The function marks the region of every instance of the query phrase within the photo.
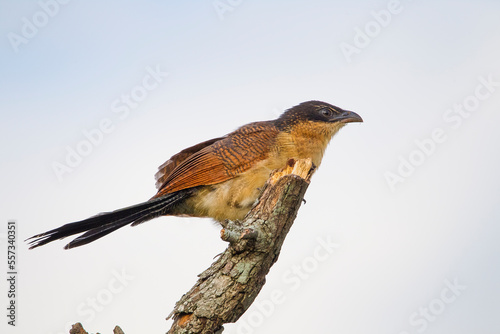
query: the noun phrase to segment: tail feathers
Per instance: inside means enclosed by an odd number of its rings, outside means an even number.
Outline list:
[[[137,219],[142,218],[146,215],[151,219],[160,215],[150,215],[151,211],[156,207],[159,207],[162,211],[165,207],[163,203],[159,203],[150,208],[149,207],[131,215],[103,225],[93,228],[70,242],[63,248],[68,249],[80,246],[89,243],[98,239],[116,230],[133,222]]]
[[[134,222],[141,222],[146,221],[167,213],[172,206],[189,197],[192,195],[192,189],[186,189],[138,204],[110,212],[101,213],[97,215],[84,220],[66,224],[58,228],[34,236],[28,239],[29,243],[31,249],[44,245],[53,241],[83,232],[86,232],[67,244],[64,248],[69,249],[89,243],[98,239],[124,226]]]

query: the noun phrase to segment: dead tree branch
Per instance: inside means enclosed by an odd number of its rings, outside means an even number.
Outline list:
[[[223,324],[237,321],[253,302],[265,283],[265,277],[278,258],[283,242],[295,218],[308,185],[313,168],[311,160],[290,161],[286,168],[274,172],[266,184],[258,202],[242,222],[230,222],[221,232],[221,238],[229,242],[229,246],[213,264],[199,276],[197,283],[176,304],[174,309],[167,319],[173,317],[174,322],[168,334],[204,334],[222,332]]]

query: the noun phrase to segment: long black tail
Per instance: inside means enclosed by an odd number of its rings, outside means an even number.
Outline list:
[[[193,189],[186,189],[135,205],[109,212],[105,212],[81,221],[66,224],[58,228],[33,236],[25,241],[29,241],[30,249],[44,245],[50,242],[83,232],[86,232],[69,243],[63,248],[68,249],[84,245],[100,238],[122,227],[131,223],[135,225],[168,213],[170,208],[189,197],[193,194]]]

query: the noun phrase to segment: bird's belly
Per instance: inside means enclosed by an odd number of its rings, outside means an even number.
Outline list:
[[[198,217],[210,217],[222,223],[225,219],[234,220],[242,220],[256,201],[272,170],[263,166],[259,168],[254,168],[238,176],[224,182],[217,184],[203,187],[179,209],[186,215]]]

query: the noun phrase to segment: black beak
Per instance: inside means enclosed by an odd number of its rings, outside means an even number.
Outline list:
[[[352,111],[350,111],[344,110],[343,112],[336,117],[332,119],[332,121],[337,122],[345,123],[356,122],[363,122],[363,119],[356,113]]]

